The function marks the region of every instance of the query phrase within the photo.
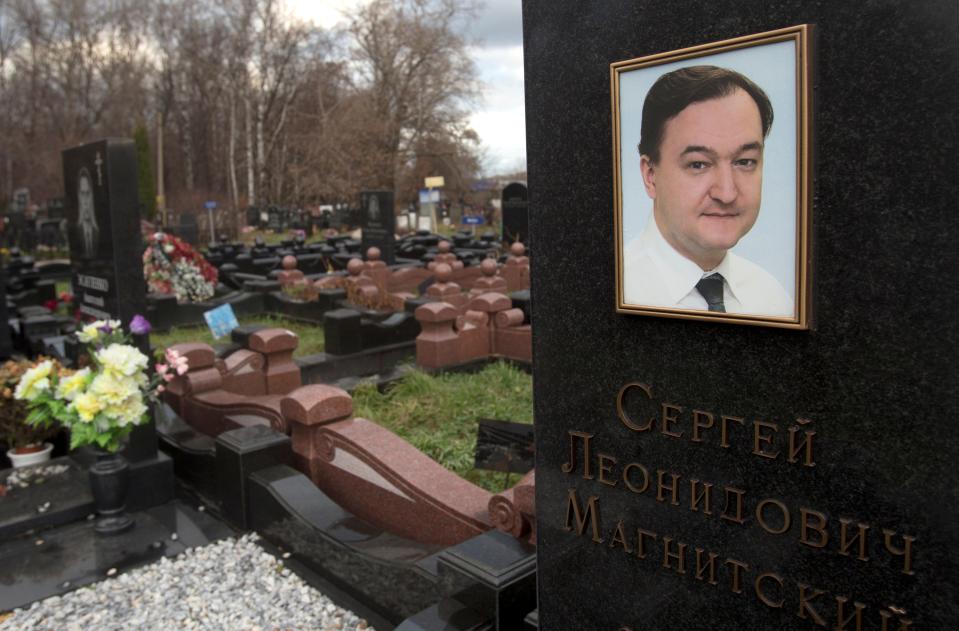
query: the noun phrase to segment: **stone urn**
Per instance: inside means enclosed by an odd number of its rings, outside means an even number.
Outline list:
[[[89,469],[91,488],[98,517],[94,530],[100,535],[109,536],[124,532],[134,526],[135,520],[125,511],[127,494],[129,486],[130,467],[123,455],[95,447],[96,462]]]

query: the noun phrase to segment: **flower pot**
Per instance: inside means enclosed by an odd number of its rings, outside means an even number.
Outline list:
[[[94,530],[99,534],[108,536],[121,533],[134,526],[134,519],[125,512],[126,498],[129,485],[129,465],[124,457],[118,453],[96,449],[96,461],[89,470],[90,481],[96,509],[99,516]]]
[[[50,443],[43,443],[43,446],[32,446],[10,449],[7,454],[14,468],[18,468],[41,463],[49,461],[54,446]]]

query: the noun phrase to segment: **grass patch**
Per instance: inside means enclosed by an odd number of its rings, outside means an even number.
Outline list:
[[[507,474],[473,469],[474,456],[478,418],[487,418],[532,424],[532,379],[530,375],[507,363],[497,362],[474,374],[454,374],[431,376],[416,370],[383,394],[371,384],[363,384],[354,391],[354,414],[373,421],[390,430],[451,471],[491,492],[500,492],[518,480],[519,476],[511,475],[507,484]]]
[[[241,319],[241,325],[259,325],[277,328],[286,328],[296,333],[299,337],[299,343],[293,357],[310,355],[323,352],[325,347],[324,332],[322,327],[275,316],[265,315]],[[215,341],[208,327],[204,326],[196,327],[175,327],[165,333],[151,333],[150,338],[152,345],[157,348],[165,349],[177,343],[190,342],[199,342],[212,345],[216,343],[230,342],[227,336]]]
[[[295,235],[293,229],[289,229],[285,231],[277,232],[267,229],[261,230],[257,229],[240,235],[238,240],[251,248],[258,237],[267,245],[275,245],[288,240],[294,240]],[[313,236],[306,238],[305,242],[310,243],[325,242],[326,238],[323,234],[323,230],[319,228],[315,228]]]

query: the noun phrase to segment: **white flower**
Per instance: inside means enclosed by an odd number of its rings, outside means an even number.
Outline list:
[[[69,401],[73,401],[85,390],[87,379],[90,374],[90,368],[85,368],[78,371],[72,375],[59,381],[56,393],[57,398]]]
[[[89,394],[95,395],[102,408],[112,405],[120,405],[125,400],[132,396],[139,396],[140,392],[138,384],[133,378],[119,376],[105,372],[95,377],[88,390]]]
[[[105,414],[115,419],[120,427],[139,424],[147,409],[139,392],[125,398],[117,404],[107,406],[103,409]]]
[[[26,371],[21,378],[16,387],[14,394],[15,398],[18,399],[31,401],[44,392],[49,391],[50,387],[49,376],[53,366],[52,361],[47,360]]]
[[[99,399],[93,393],[87,392],[80,395],[68,406],[73,409],[77,414],[82,422],[91,423],[95,417],[102,409],[102,405]]]
[[[96,340],[100,334],[99,328],[103,325],[103,321],[98,321],[87,325],[77,332],[77,338],[84,343],[90,343]]]
[[[132,377],[138,373],[145,370],[148,364],[148,358],[133,346],[114,343],[96,353],[97,360],[103,367],[105,373],[111,373],[119,376]]]

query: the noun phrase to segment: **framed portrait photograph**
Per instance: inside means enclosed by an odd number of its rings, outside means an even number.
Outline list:
[[[810,321],[811,129],[810,24],[792,27],[613,63],[610,67],[612,100],[616,271],[616,311],[622,313],[808,330]]]

